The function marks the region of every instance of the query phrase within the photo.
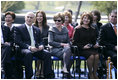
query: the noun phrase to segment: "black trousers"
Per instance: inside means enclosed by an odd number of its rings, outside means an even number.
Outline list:
[[[27,49],[22,49],[21,52],[23,54],[24,58],[23,58],[25,69],[25,74],[27,79],[31,78],[33,75],[32,63],[33,57],[34,56],[44,61],[44,69],[43,67],[44,71],[43,69],[44,75],[45,78],[50,76],[47,76],[53,73],[51,59],[51,55],[48,51],[44,50],[33,53],[29,50]]]
[[[10,79],[14,78],[13,77],[12,74],[13,76],[13,64],[11,60],[12,55],[13,57],[12,52],[12,47],[10,45],[4,44],[3,46],[2,44],[1,53],[1,67],[4,69],[5,73],[5,78]]]

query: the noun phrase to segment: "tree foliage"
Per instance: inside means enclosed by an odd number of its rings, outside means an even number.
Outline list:
[[[1,1],[1,11],[3,12],[10,11],[14,11],[15,12],[24,8],[24,2],[22,1]]]
[[[10,7],[14,4],[18,2],[12,1],[1,1],[1,12],[4,12]]]
[[[106,14],[108,16],[111,11],[115,9],[117,9],[117,1],[93,1],[95,2],[91,2],[96,8],[97,9],[102,12]]]
[[[7,9],[8,12],[9,10],[12,11],[17,12],[19,10],[25,9],[24,8],[25,5],[23,1],[16,1],[16,3],[12,5],[12,6]]]

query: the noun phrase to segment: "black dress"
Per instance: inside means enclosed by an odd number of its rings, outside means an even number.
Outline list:
[[[92,47],[93,48],[87,49],[83,49],[83,48],[86,44],[90,44],[95,45],[96,44],[97,34],[95,29],[91,27],[87,29],[83,27],[81,27],[77,29],[76,28],[75,33],[73,39],[74,40],[73,44],[78,46],[79,50],[79,53],[77,55],[79,54],[80,56],[84,56],[87,60],[89,56],[93,54],[97,54],[98,53],[97,50]]]

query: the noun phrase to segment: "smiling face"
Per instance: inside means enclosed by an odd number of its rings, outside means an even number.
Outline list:
[[[5,16],[5,23],[8,24],[12,24],[13,21],[14,23],[14,20],[10,14],[9,14]]]
[[[34,21],[35,17],[36,16],[32,13],[31,12],[27,13],[25,17],[25,21],[27,25],[31,26]]]
[[[80,24],[80,25],[84,25],[82,24],[87,25],[89,25],[90,27],[93,22],[93,17],[91,13],[85,12],[81,15]]]
[[[63,13],[65,17],[65,19],[64,23],[67,24],[72,23],[72,16],[70,12],[66,11],[63,12],[65,13]]]
[[[69,23],[69,17],[67,16],[65,16],[65,23]]]
[[[83,21],[84,26],[85,25],[89,25],[90,23],[90,18],[89,20],[88,16],[84,16],[82,21]]]
[[[62,25],[62,21],[60,17],[59,17],[54,20],[55,22],[56,27],[61,27]]]
[[[43,21],[43,14],[42,13],[38,13],[36,17],[38,23],[42,23]]]
[[[55,23],[56,27],[61,27],[64,22],[65,19],[63,14],[59,12],[60,13],[56,13],[53,18],[53,19]]]
[[[113,24],[117,24],[117,14],[113,13],[111,13],[109,17],[109,21]]]

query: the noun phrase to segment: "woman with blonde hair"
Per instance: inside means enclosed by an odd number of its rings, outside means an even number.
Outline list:
[[[62,14],[64,14],[65,20],[63,25],[67,27],[70,40],[72,39],[74,30],[73,26],[71,25],[72,21],[72,14],[71,16],[70,12],[66,11]]]

